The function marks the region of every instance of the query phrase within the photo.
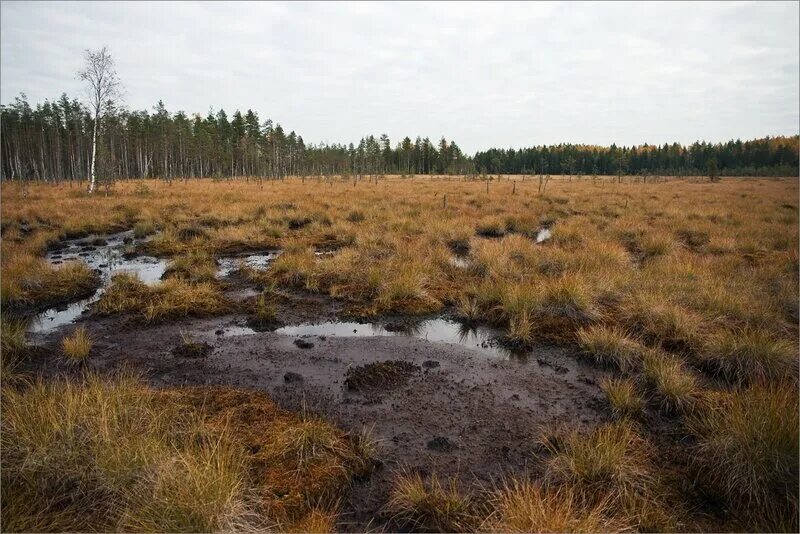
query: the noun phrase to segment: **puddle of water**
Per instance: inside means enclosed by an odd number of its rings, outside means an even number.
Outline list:
[[[66,247],[59,250],[49,252],[46,257],[47,261],[56,266],[71,261],[81,261],[101,274],[101,287],[90,297],[73,303],[65,307],[52,308],[38,315],[30,322],[29,333],[47,333],[61,326],[74,322],[90,305],[98,300],[114,274],[124,272],[133,273],[141,280],[149,285],[159,282],[166,268],[167,260],[146,256],[139,256],[127,259],[123,256],[127,244],[133,245],[138,241],[133,238],[132,230],[104,236],[95,235],[65,242]],[[105,244],[92,244],[96,240],[105,239]]]
[[[461,269],[468,269],[470,266],[470,262],[468,258],[459,256],[452,256],[449,261],[451,265]]]
[[[266,253],[237,256],[232,256],[222,257],[218,259],[218,269],[217,276],[221,278],[228,276],[240,268],[241,265],[245,265],[257,270],[265,270],[272,261],[280,255],[280,251],[271,251]]]
[[[60,250],[48,252],[46,259],[51,263],[56,265],[70,261],[81,261],[85,263],[91,268],[99,271],[105,285],[115,273],[128,272],[136,274],[144,282],[150,284],[158,282],[163,274],[167,264],[167,260],[146,256],[137,256],[127,260],[124,256],[127,239],[131,245],[136,244],[132,231],[127,231],[105,236],[91,236],[66,242],[66,247]],[[95,239],[104,239],[107,243],[96,245],[92,244]]]
[[[277,329],[275,333],[291,336],[367,337],[394,336],[404,336],[415,337],[433,342],[457,344],[496,357],[515,357],[523,355],[498,345],[495,340],[501,332],[490,328],[482,326],[471,328],[456,322],[443,319],[432,319],[413,324],[409,328],[399,331],[388,331],[384,325],[377,323],[333,322],[288,326]]]
[[[76,320],[88,307],[92,303],[97,301],[102,293],[102,290],[98,290],[92,297],[69,304],[67,307],[59,309],[55,308],[50,309],[36,316],[31,322],[28,329],[29,333],[42,334],[47,333],[61,326],[70,324]]]
[[[552,237],[552,231],[547,228],[541,228],[537,233],[535,239],[535,243],[541,243],[549,239]]]
[[[235,336],[252,335],[258,333],[257,331],[247,326],[229,326],[223,328],[223,336],[228,337]]]

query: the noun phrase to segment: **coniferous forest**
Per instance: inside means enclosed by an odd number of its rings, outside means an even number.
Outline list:
[[[479,173],[589,175],[633,174],[668,175],[705,175],[711,165],[721,174],[735,176],[789,176],[798,174],[798,136],[729,141],[719,144],[696,142],[690,145],[672,144],[611,147],[565,144],[517,149],[493,148],[468,156],[453,141],[406,137],[393,145],[387,135],[370,135],[348,144],[307,144],[301,135],[267,119],[262,120],[255,111],[211,112],[206,116],[168,111],[160,101],[151,112],[110,107],[104,114],[98,137],[98,175],[100,179],[215,177],[251,176],[274,179],[289,175],[468,174]],[[77,181],[86,179],[90,170],[93,118],[85,104],[64,94],[58,99],[31,106],[24,94],[0,108],[2,132],[0,177],[5,180]]]

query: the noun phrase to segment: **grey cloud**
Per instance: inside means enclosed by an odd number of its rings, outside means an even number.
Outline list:
[[[170,110],[204,114],[210,109],[253,109],[302,134],[307,141],[349,142],[369,133],[387,133],[395,142],[406,135],[454,138],[467,152],[487,147],[569,142],[601,144],[711,140],[797,133],[799,120],[798,3],[789,3],[333,3],[170,3],[2,2],[0,12],[0,101],[8,102],[22,90],[35,102],[61,95],[82,96],[75,73],[80,67],[83,49],[109,44],[126,88],[126,105],[149,110],[161,98]]]

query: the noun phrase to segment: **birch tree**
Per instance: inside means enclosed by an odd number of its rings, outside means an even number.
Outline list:
[[[93,193],[96,185],[97,136],[101,118],[110,105],[120,96],[121,85],[116,72],[113,59],[106,45],[99,50],[94,51],[86,49],[85,54],[85,67],[78,74],[79,79],[86,82],[90,109],[93,115],[92,153],[90,167],[90,180],[88,189],[89,193]]]

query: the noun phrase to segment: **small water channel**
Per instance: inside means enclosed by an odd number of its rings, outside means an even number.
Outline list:
[[[83,238],[66,241],[61,249],[48,252],[46,258],[48,262],[56,267],[70,261],[82,261],[101,275],[101,287],[90,297],[67,305],[49,309],[39,314],[30,322],[29,331],[33,333],[47,333],[61,326],[74,322],[90,305],[98,300],[114,274],[124,272],[133,273],[141,280],[150,285],[159,282],[167,266],[166,260],[148,256],[133,256],[133,246],[145,240],[135,240],[132,230],[104,236],[93,235]]]

